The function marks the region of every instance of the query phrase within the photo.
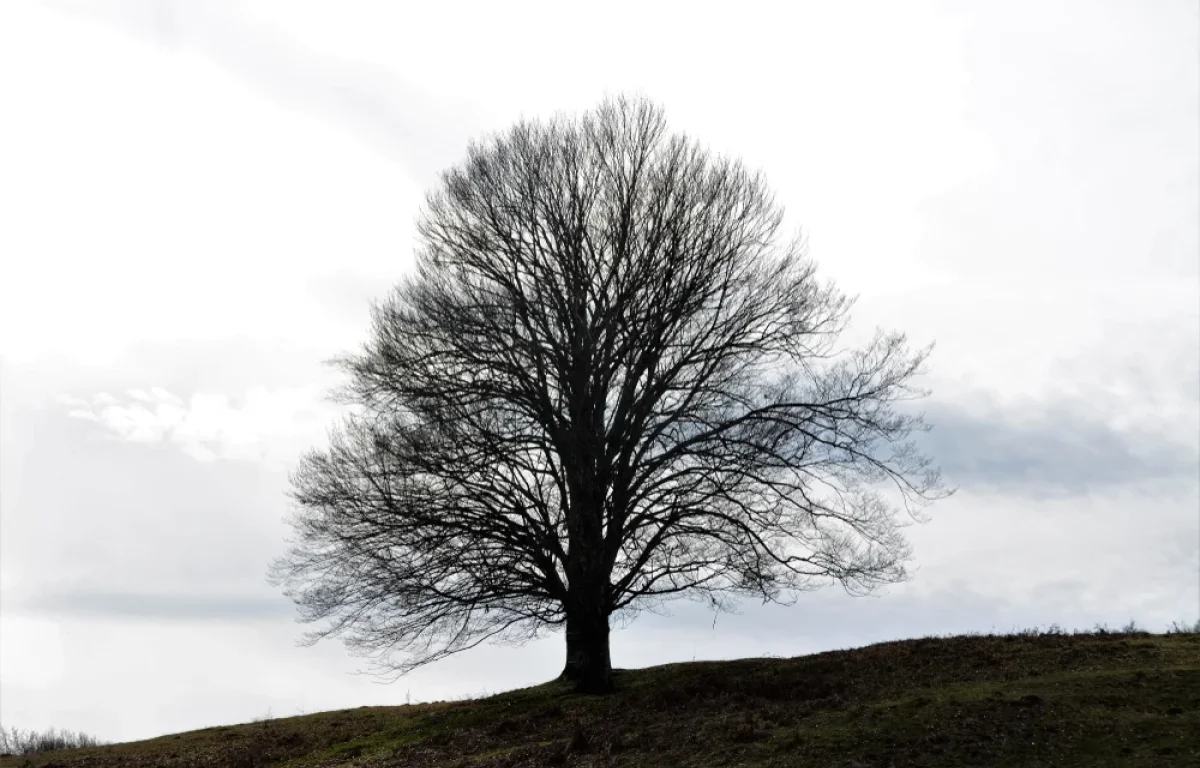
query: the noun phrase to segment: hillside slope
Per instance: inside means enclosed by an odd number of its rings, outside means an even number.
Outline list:
[[[108,747],[0,759],[0,766],[90,766],[295,766],[438,766],[442,768],[541,766],[1200,766],[1200,634],[1095,633],[952,637],[911,640],[795,658],[686,663],[618,672],[619,693],[603,698],[581,697],[555,682],[479,700],[338,711],[197,731]]]

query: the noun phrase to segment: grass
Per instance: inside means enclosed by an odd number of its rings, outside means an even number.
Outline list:
[[[230,768],[360,766],[437,766],[441,768],[515,768],[519,766],[834,766],[1200,766],[1200,627],[1178,626],[1166,634],[1148,634],[1133,627],[1068,634],[1055,627],[1006,635],[979,635],[907,640],[795,658],[682,663],[616,673],[618,692],[608,697],[581,697],[558,681],[476,700],[335,711],[213,728],[132,743],[0,760],[1,767],[226,766]]]

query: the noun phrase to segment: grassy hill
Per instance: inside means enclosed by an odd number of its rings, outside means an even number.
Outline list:
[[[917,639],[795,658],[683,663],[617,672],[619,692],[604,699],[578,696],[557,681],[480,700],[336,711],[190,732],[133,743],[0,759],[0,766],[227,766],[234,768],[265,766],[438,766],[442,768],[547,766],[1200,766],[1200,634],[1096,633],[1080,634],[1020,634]]]

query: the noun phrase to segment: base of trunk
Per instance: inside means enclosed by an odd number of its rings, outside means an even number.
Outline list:
[[[609,642],[609,628],[606,620],[587,626],[577,621],[568,620],[566,635],[567,652],[565,665],[559,679],[574,682],[577,692],[593,694],[602,694],[613,691],[613,676],[611,664]]]
[[[612,692],[614,688],[612,669],[581,670],[567,666],[560,675],[558,679],[574,683],[576,692],[586,694],[604,694]]]

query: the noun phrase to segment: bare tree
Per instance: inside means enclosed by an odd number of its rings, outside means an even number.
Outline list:
[[[703,597],[720,610],[740,595],[778,601],[832,582],[858,593],[903,578],[910,553],[899,529],[926,504],[949,493],[908,437],[925,426],[920,415],[893,410],[894,402],[926,395],[909,385],[930,349],[909,353],[903,335],[879,333],[864,349],[834,352],[852,302],[817,280],[801,241],[778,242],[782,213],[760,176],[669,131],[659,107],[620,97],[577,119],[527,121],[470,148],[465,163],[444,173],[419,222],[418,269],[373,310],[373,334],[360,353],[338,359],[350,382],[340,395],[354,409],[323,451],[308,453],[292,478],[296,540],[271,573],[310,622],[329,622],[306,640],[338,635],[385,670],[399,674],[491,639],[520,641],[565,624],[566,676],[587,692],[610,689],[609,622],[674,596]]]

